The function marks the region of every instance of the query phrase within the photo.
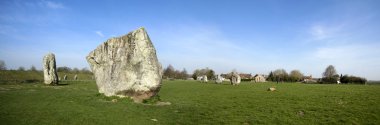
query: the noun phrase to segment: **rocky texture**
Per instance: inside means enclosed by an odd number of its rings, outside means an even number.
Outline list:
[[[155,49],[147,33],[143,27],[138,29],[120,37],[110,39],[100,45],[87,56],[87,60],[95,77],[96,82],[100,93],[104,93],[106,96],[110,96],[131,97],[136,102],[140,102],[145,99],[147,99],[157,94],[160,88],[162,76],[162,68],[157,58]]]
[[[56,64],[55,55],[52,53],[48,53],[48,54],[44,56],[43,61],[44,78],[44,83],[48,85],[57,85],[58,83],[58,77],[56,69]]]
[[[203,76],[198,76],[197,79],[197,81],[201,81],[202,83]]]
[[[265,77],[262,75],[257,74],[256,76],[255,74],[254,81],[257,82],[266,82]]]
[[[206,75],[203,75],[202,80],[203,83],[207,83],[208,81],[208,79]]]
[[[241,81],[241,78],[237,72],[232,72],[231,79],[231,84],[234,85],[239,85]]]
[[[215,81],[217,84],[221,84],[223,81],[223,77],[220,75],[216,75],[216,80]]]

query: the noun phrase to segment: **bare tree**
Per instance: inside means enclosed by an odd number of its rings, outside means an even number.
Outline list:
[[[174,78],[175,76],[175,69],[174,68],[170,63],[166,69],[164,69],[163,73],[163,77],[166,78]]]
[[[292,70],[290,73],[290,79],[293,81],[299,81],[303,78],[303,74],[298,70]]]
[[[25,71],[25,68],[22,66],[21,66],[16,70],[21,71]]]
[[[337,73],[334,66],[333,65],[329,65],[325,70],[324,74],[323,72],[323,77],[330,78],[335,77],[333,76],[337,75]]]
[[[321,75],[323,75],[322,82],[325,83],[338,83],[339,77],[340,76],[336,73],[338,72],[336,71],[334,66],[333,65],[329,65],[326,69],[324,73]]]
[[[6,65],[4,61],[2,60],[0,60],[0,70],[6,70]]]
[[[33,65],[32,65],[29,70],[30,71],[37,71],[36,67]]]
[[[288,77],[288,74],[285,69],[278,69],[274,71],[273,70],[273,75],[276,79],[276,81],[282,81],[280,82],[287,81]]]

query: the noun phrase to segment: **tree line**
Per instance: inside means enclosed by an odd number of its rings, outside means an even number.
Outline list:
[[[61,66],[63,67],[57,67],[57,72],[61,72],[78,73],[82,73],[91,74],[92,72],[86,67],[81,69],[77,68],[72,68],[65,66]],[[38,70],[33,64],[30,68],[26,69],[25,67],[21,66],[16,69],[7,69],[6,65],[4,61],[0,60],[0,70],[5,70],[22,71],[27,71],[42,72],[42,70]]]
[[[361,77],[350,75],[338,75],[336,70],[334,66],[333,65],[329,65],[322,74],[322,78],[315,81],[316,82],[323,84],[343,83],[344,84],[352,83],[359,84],[364,84],[368,81],[366,79]],[[271,71],[268,76],[267,79],[267,81],[279,82],[300,82],[304,81],[305,77],[299,70],[292,70],[289,75],[284,69],[276,69],[278,70]]]
[[[214,79],[215,75],[215,71],[207,67],[202,69],[198,69],[194,70],[192,75],[189,75],[186,69],[184,67],[181,71],[176,69],[170,64],[163,70],[163,78],[166,79],[185,79],[183,80],[190,78],[195,79],[193,80],[197,79],[197,77],[206,75],[208,78],[209,79]]]
[[[345,74],[347,75],[339,75],[333,65],[329,65],[325,70],[322,75],[322,78],[317,81],[319,83],[326,84],[337,83],[337,82],[345,84],[349,83],[364,84],[367,82],[367,79],[361,77]],[[202,76],[205,75],[210,79],[214,79],[215,75],[215,74],[214,70],[208,68],[198,69],[194,70],[193,74],[189,75],[186,69],[184,68],[180,71],[181,70],[177,70],[171,65],[168,66],[168,67],[163,70],[163,78],[166,79],[185,79],[190,78],[197,79],[198,76]],[[297,70],[293,70],[289,73],[285,72],[287,71],[283,69],[277,69],[275,70],[270,72],[267,77],[266,79],[267,81],[280,82],[302,82],[305,78],[305,77],[301,71]],[[61,72],[85,73],[91,74],[92,72],[87,68],[77,69],[79,68],[72,68],[65,66],[61,67],[58,67],[56,71]],[[27,68],[21,66],[16,70],[19,71],[38,71],[35,66],[31,66],[29,69],[25,69]],[[0,70],[7,70],[6,65],[4,61],[0,60]]]

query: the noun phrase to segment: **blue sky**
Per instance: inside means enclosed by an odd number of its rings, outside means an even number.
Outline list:
[[[334,65],[339,73],[361,76],[371,80],[380,80],[380,1],[376,0],[233,0],[169,0],[165,1],[155,0],[128,1],[123,0],[26,0],[1,0],[0,5],[0,60],[4,60],[8,68],[16,69],[21,66],[28,68],[32,65],[41,68],[42,57],[49,52],[55,52],[58,66],[65,66],[82,68],[88,66],[85,56],[103,42],[112,37],[123,35],[140,27],[146,28],[156,49],[159,60],[165,68],[170,63],[177,69],[185,68],[190,72],[197,68],[209,67],[219,73],[225,73],[235,69],[240,72],[256,74],[266,74],[275,69],[282,68],[289,72],[294,69],[298,69],[305,75],[320,77],[325,68],[329,65]]]

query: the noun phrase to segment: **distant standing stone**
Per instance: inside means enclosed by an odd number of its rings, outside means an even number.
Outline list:
[[[94,50],[86,57],[89,64],[95,76],[96,83],[100,93],[104,93],[106,96],[110,96],[131,97],[136,102],[141,102],[144,100],[156,95],[160,89],[162,78],[162,68],[157,58],[156,51],[145,29],[142,27],[123,36],[109,39]]]
[[[67,80],[67,75],[65,74],[63,78],[63,80]]]
[[[237,72],[232,72],[231,80],[231,84],[234,85],[239,85],[241,81],[241,78]]]
[[[202,82],[205,83],[209,82],[208,81],[207,75],[204,75],[202,78]]]
[[[55,55],[52,53],[48,53],[48,54],[44,56],[43,61],[44,78],[44,83],[47,85],[57,85],[58,83],[58,77],[56,69],[56,64]]]
[[[74,80],[77,80],[78,78],[77,73],[74,77]]]
[[[217,75],[216,78],[215,82],[218,84],[221,84],[223,81],[223,77],[219,75]]]

